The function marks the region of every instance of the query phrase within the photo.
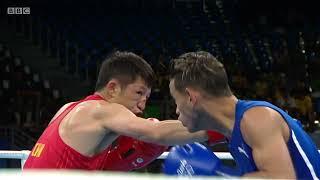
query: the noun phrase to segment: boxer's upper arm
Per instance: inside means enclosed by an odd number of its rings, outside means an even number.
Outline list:
[[[194,133],[190,133],[187,128],[183,126],[181,122],[176,120],[168,120],[155,122],[142,118],[138,117],[122,105],[117,104],[113,104],[108,106],[107,110],[102,114],[95,117],[101,120],[104,128],[108,129],[117,133],[135,138],[144,141],[163,145],[184,144],[194,142],[207,140],[207,133],[204,131],[199,131]]]
[[[109,104],[109,105],[98,111],[94,114],[94,118],[99,120],[102,124],[103,127],[119,134],[129,136],[137,139],[144,140],[151,142],[157,142],[159,139],[159,135],[156,131],[157,127],[157,122],[155,122],[138,117],[122,105],[118,104]]]
[[[268,108],[262,107],[258,107],[250,109],[246,112],[241,123],[241,131],[246,142],[252,149],[252,154],[256,165],[258,169],[258,172],[252,174],[258,176],[260,175],[268,177],[277,178],[277,177],[284,178],[295,178],[295,173],[294,169],[284,136],[282,133],[280,124],[279,119],[275,119],[272,114],[274,110]]]

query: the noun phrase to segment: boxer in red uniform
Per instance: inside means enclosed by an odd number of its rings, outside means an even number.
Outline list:
[[[116,52],[105,60],[101,67],[96,86],[96,90],[95,94],[77,102],[68,103],[59,110],[41,136],[34,147],[24,166],[25,169],[36,168],[55,168],[97,170],[108,169],[112,169],[112,164],[116,164],[111,156],[113,152],[120,154],[127,162],[130,152],[123,150],[129,154],[121,154],[121,151],[117,150],[117,146],[112,146],[112,143],[121,135],[131,137],[137,140],[164,145],[183,144],[191,142],[208,140],[208,136],[206,131],[202,131],[191,133],[178,121],[174,120],[170,120],[155,122],[137,117],[135,114],[141,113],[150,94],[152,81],[154,76],[152,68],[141,58],[133,53],[121,52]],[[141,162],[141,158],[137,161]]]

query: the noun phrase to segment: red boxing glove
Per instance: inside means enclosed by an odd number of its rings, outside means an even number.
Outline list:
[[[148,143],[134,139],[130,137],[125,136],[121,136],[116,140],[117,144],[108,154],[106,158],[110,158],[107,162],[103,167],[104,170],[123,171],[129,171],[141,168],[147,165],[159,157],[162,153],[166,151],[167,147],[150,143]]]
[[[120,171],[129,171],[141,168],[147,165],[159,157],[162,153],[166,151],[168,147],[151,143],[140,141],[130,137],[123,136],[118,137],[110,151],[107,156],[108,163],[103,165],[103,170]],[[160,120],[152,118],[148,118],[151,120],[156,122]]]
[[[210,130],[207,131],[208,138],[208,142],[207,140],[208,145],[213,145],[224,142],[227,140],[225,136],[222,134],[218,132]]]

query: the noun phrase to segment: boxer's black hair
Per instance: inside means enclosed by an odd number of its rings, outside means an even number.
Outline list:
[[[125,87],[129,84],[133,82],[140,76],[146,83],[148,87],[152,87],[155,78],[155,74],[152,68],[144,59],[137,55],[131,52],[123,52],[117,51],[112,53],[102,62],[97,79],[95,91],[99,91],[104,88],[107,83],[113,78],[115,78],[120,81],[121,86]]]
[[[183,54],[177,58],[172,60],[171,65],[171,70],[170,77],[174,82],[175,88],[180,92],[184,93],[187,86],[188,87],[192,87],[196,89],[204,91],[208,95],[219,97],[220,96],[231,96],[232,94],[231,90],[228,83],[228,78],[223,64],[217,60],[214,56],[207,52],[200,51],[198,52],[191,52]]]

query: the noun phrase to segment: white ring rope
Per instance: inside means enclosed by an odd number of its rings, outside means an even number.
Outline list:
[[[0,159],[20,159],[21,163],[21,168],[22,168],[25,162],[29,155],[30,151],[28,150],[23,150],[21,151],[0,151]]]
[[[229,152],[214,152],[217,157],[221,159],[232,160],[233,158]],[[165,153],[161,154],[162,155],[157,158],[158,159],[165,159],[168,155],[169,152],[163,152]],[[1,155],[0,153],[0,157],[1,159]]]
[[[3,150],[1,151],[0,152],[0,159],[20,159],[21,161],[21,166],[22,168],[24,164],[29,155],[30,151],[29,150],[15,151],[7,151]],[[216,155],[221,159],[233,159],[229,152],[215,152]],[[168,155],[169,152],[164,152],[164,153],[160,155],[157,159],[165,159]]]
[[[23,150],[21,151],[0,151],[0,159],[27,159],[28,156],[30,152],[29,150]],[[213,152],[221,159],[233,159],[230,153],[226,152]],[[160,155],[157,159],[165,159],[167,157],[169,152],[164,152],[164,153]]]
[[[22,168],[24,164],[29,155],[30,151],[29,150],[15,151],[10,151],[0,150],[0,159],[20,159],[21,161],[21,166]],[[233,158],[229,152],[214,152],[216,156],[220,158],[221,159],[228,160],[232,160]],[[163,154],[156,159],[164,159],[168,156],[168,152],[164,152]],[[318,150],[319,152],[320,154],[320,150]]]
[[[0,159],[27,159],[30,152],[29,150],[24,150],[20,151],[0,151]]]
[[[28,158],[30,151],[28,150],[25,150],[21,151],[0,151],[0,159],[19,159],[24,160]],[[230,153],[226,152],[215,152],[216,155],[221,159],[233,159]],[[168,157],[169,152],[164,152],[164,153],[160,155],[157,159],[164,159]]]

